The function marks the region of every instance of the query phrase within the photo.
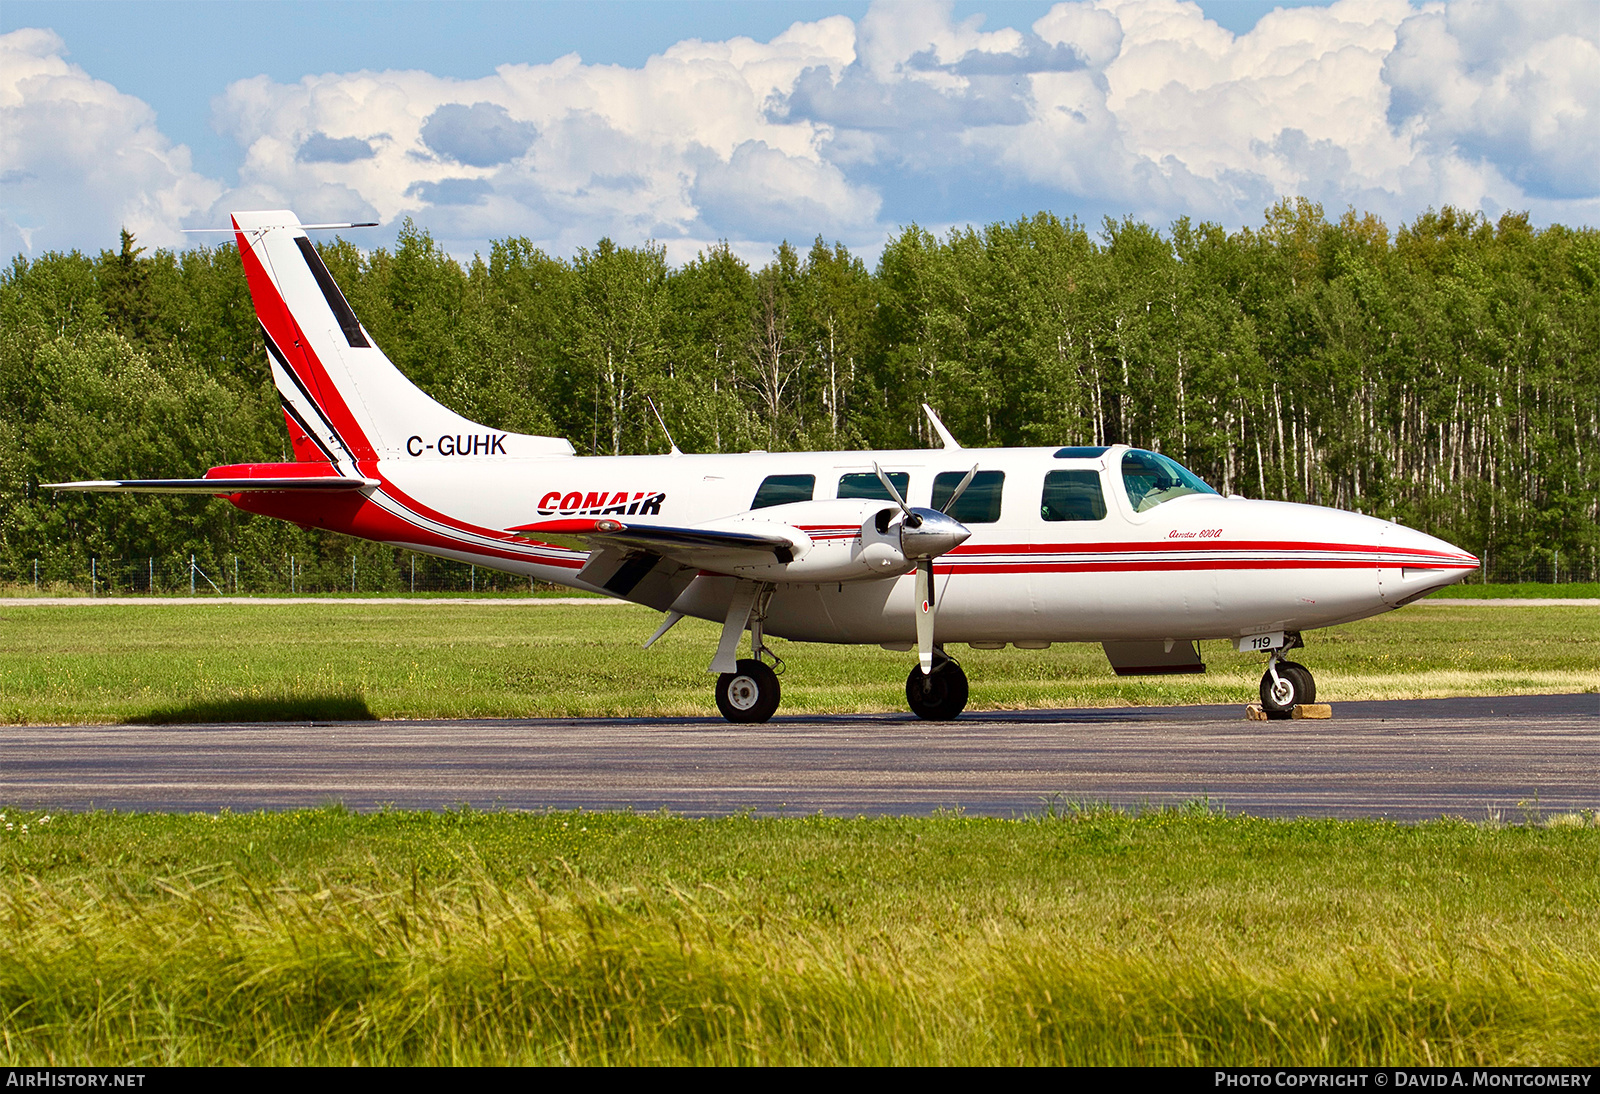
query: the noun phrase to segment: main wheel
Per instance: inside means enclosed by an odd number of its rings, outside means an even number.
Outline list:
[[[1275,684],[1271,671],[1263,675],[1260,686],[1260,695],[1263,709],[1271,718],[1289,718],[1295,705],[1313,702],[1315,697],[1315,684],[1311,672],[1303,666],[1295,662],[1279,661],[1276,668],[1278,678]]]
[[[954,719],[965,709],[969,695],[968,681],[959,664],[951,658],[935,663],[932,673],[924,675],[919,667],[913,668],[907,680],[906,693],[909,707],[919,718],[941,721]]]
[[[776,674],[764,663],[755,659],[742,659],[737,662],[736,671],[719,675],[716,691],[716,700],[719,710],[728,721],[741,724],[754,724],[767,722],[777,709],[780,699],[780,686]]]

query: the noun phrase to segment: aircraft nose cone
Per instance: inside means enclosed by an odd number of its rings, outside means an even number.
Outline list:
[[[1383,560],[1379,571],[1380,593],[1385,601],[1392,603],[1408,603],[1428,593],[1463,580],[1479,566],[1479,560],[1469,552],[1434,536],[1401,525],[1389,524],[1383,530],[1380,539]]]
[[[932,559],[948,552],[966,541],[972,532],[957,520],[937,510],[925,508],[914,508],[911,513],[921,521],[914,527],[909,520],[901,525],[901,552],[909,559]]]
[[[1391,524],[1386,528],[1383,542],[1385,547],[1409,556],[1408,561],[1418,562],[1427,561],[1444,568],[1457,571],[1473,568],[1479,564],[1478,557],[1442,539],[1402,525]]]

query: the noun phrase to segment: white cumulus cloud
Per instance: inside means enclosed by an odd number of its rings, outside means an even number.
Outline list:
[[[1414,130],[1429,147],[1484,159],[1531,194],[1542,197],[1594,197],[1600,194],[1600,8],[1585,2],[1515,4],[1470,2],[1428,11],[1404,22],[1384,73],[1394,91],[1389,114],[1397,124]]]
[[[876,3],[858,23],[839,15],[797,24],[770,40],[680,41],[636,67],[586,63],[574,54],[543,64],[508,63],[474,80],[403,70],[324,73],[284,84],[263,76],[233,82],[214,99],[214,124],[239,149],[238,183],[227,187],[191,171],[187,150],[162,136],[148,107],[65,62],[62,42],[48,31],[20,31],[0,39],[5,247],[104,245],[125,222],[151,243],[175,243],[179,223],[210,226],[236,208],[293,208],[309,221],[415,219],[455,254],[466,255],[498,237],[520,234],[561,255],[608,235],[626,245],[656,239],[676,262],[723,238],[746,258],[763,261],[779,239],[835,238],[870,256],[899,224],[985,223],[1047,208],[1067,216],[1133,215],[1161,225],[1181,216],[1246,225],[1282,195],[1308,195],[1336,213],[1348,204],[1398,223],[1445,202],[1489,213],[1529,208],[1538,222],[1595,223],[1600,207],[1600,9],[1588,0],[1350,0],[1273,12],[1237,36],[1184,0],[1078,0],[1058,4],[1029,27],[955,18],[949,0]]]
[[[789,110],[833,123],[841,160],[939,177],[947,188],[964,175],[975,192],[993,181],[1059,195],[1058,212],[1086,205],[1166,221],[1180,215],[1244,224],[1280,195],[1306,194],[1337,209],[1348,203],[1398,221],[1445,202],[1488,211],[1533,207],[1538,218],[1592,222],[1600,207],[1600,9],[1587,2],[1479,0],[1414,5],[1406,0],[1354,0],[1271,12],[1247,34],[1234,35],[1184,0],[1090,0],[1059,4],[1024,33],[983,37],[951,21],[948,3],[876,7],[861,28],[863,60],[828,76],[808,72],[789,99]],[[879,13],[895,16],[892,33],[869,34]]]
[[[66,62],[64,42],[50,30],[21,29],[0,36],[0,253],[10,254],[113,245],[124,225],[147,246],[181,246],[185,241],[176,229],[184,218],[211,205],[223,189],[219,183],[193,172],[189,150],[161,134],[150,106]]]
[[[769,107],[806,69],[842,66],[853,60],[854,30],[849,20],[837,17],[797,26],[770,41],[681,42],[637,68],[585,64],[572,55],[547,64],[506,64],[487,77],[462,81],[415,71],[318,75],[287,85],[260,78],[233,83],[216,105],[218,122],[245,150],[239,188],[218,202],[218,213],[246,202],[286,205],[317,219],[414,217],[454,250],[465,251],[492,237],[522,233],[566,254],[607,234],[628,242],[656,238],[682,259],[723,237],[745,242],[758,254],[784,235],[825,233],[858,242],[879,236],[877,191],[851,182],[824,154],[827,128],[811,121],[775,118]]]

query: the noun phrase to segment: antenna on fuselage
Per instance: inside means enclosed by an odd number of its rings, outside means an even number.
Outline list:
[[[679,456],[683,454],[674,441],[661,415],[652,398],[647,396],[647,402],[658,421],[669,443],[671,456]]]
[[[926,402],[921,405],[934,429],[941,440],[944,448],[958,450],[963,448],[955,439],[934,410]]]

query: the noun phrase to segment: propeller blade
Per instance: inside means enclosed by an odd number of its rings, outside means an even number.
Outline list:
[[[978,469],[978,465],[974,464],[955,489],[951,496],[939,510],[943,513],[948,513],[972,481]]]
[[[935,610],[932,565],[931,560],[925,560],[918,563],[916,574],[917,609],[916,626],[920,669],[925,676],[931,674],[934,649]]]
[[[875,460],[873,465],[875,474],[907,518],[913,517],[912,511],[905,501],[892,481]]]

